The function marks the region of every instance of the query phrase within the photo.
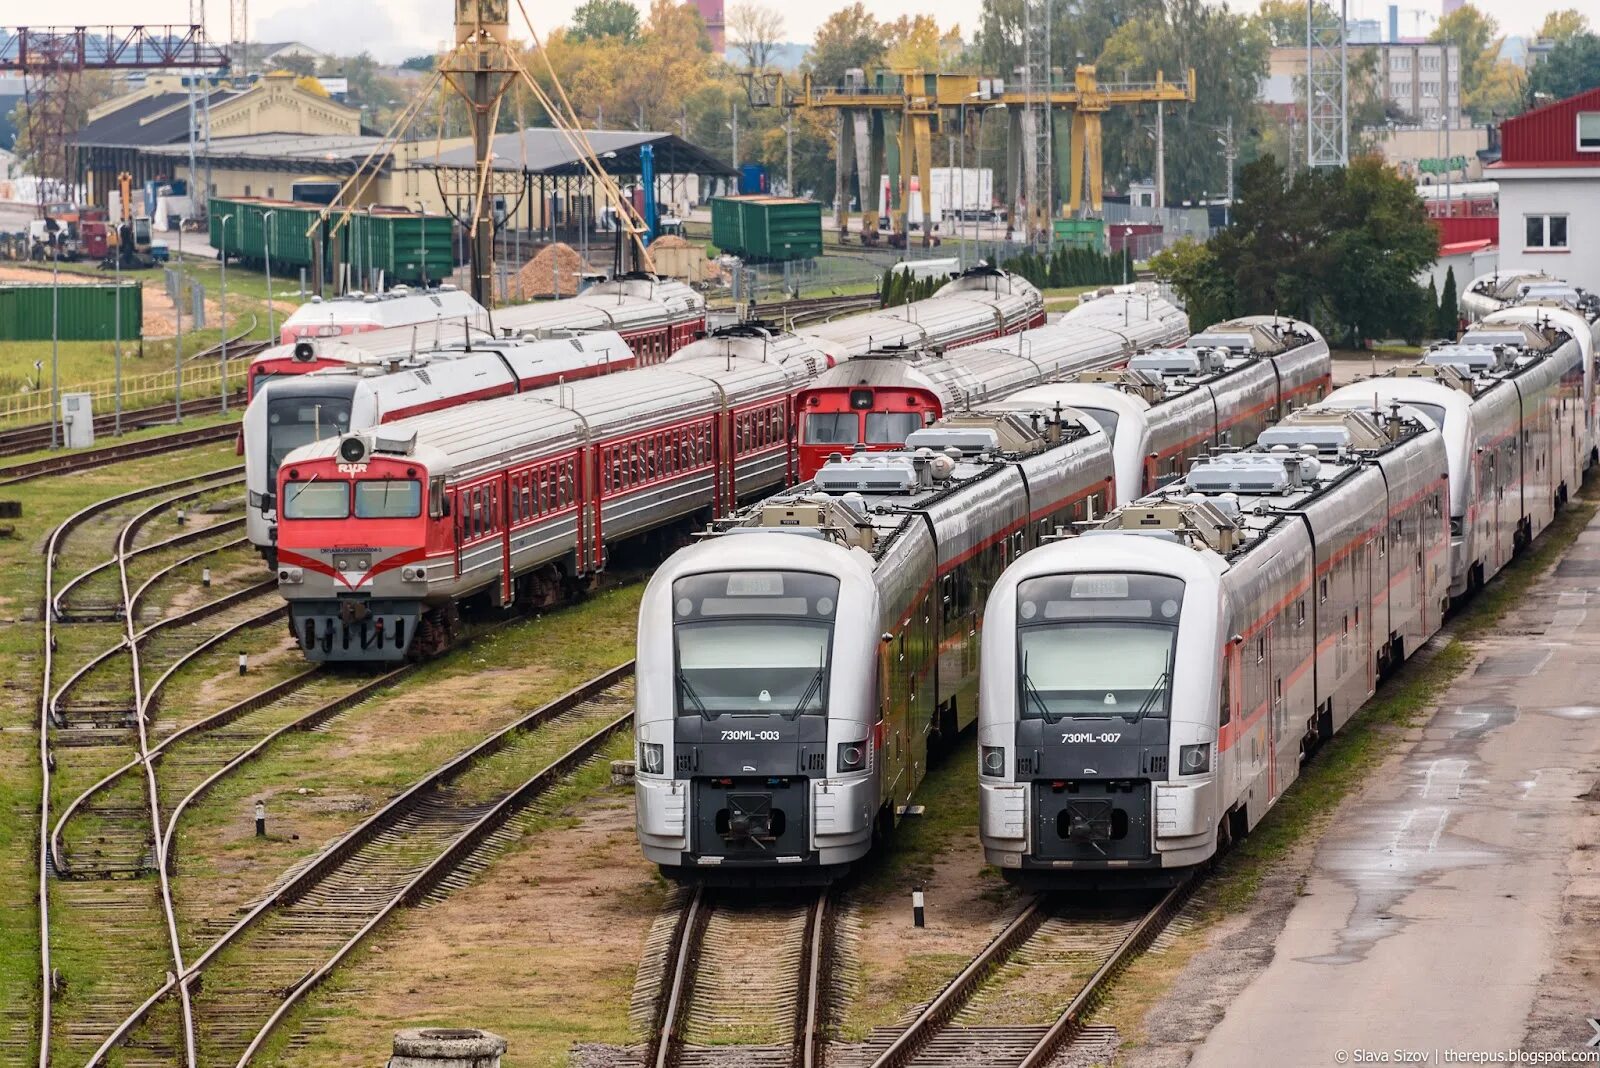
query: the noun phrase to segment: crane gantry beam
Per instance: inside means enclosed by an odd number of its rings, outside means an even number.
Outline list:
[[[161,69],[170,68],[205,69],[227,69],[230,61],[225,49],[208,43],[201,25],[137,26],[0,27],[0,72],[45,73],[63,70]]]
[[[1102,117],[1113,108],[1141,103],[1194,102],[1197,76],[1191,67],[1182,82],[1170,81],[1159,71],[1152,81],[1101,82],[1093,65],[1078,65],[1069,80],[1052,79],[1048,86],[1027,91],[997,79],[969,73],[938,73],[912,69],[878,70],[869,80],[862,71],[842,85],[817,83],[807,74],[794,90],[775,72],[749,72],[751,105],[838,111],[841,117],[837,157],[841,190],[853,165],[861,176],[860,207],[863,240],[875,241],[877,222],[877,182],[887,155],[898,154],[899,183],[893,225],[897,239],[906,237],[906,198],[913,172],[919,176],[923,219],[931,215],[929,141],[942,113],[966,107],[1004,106],[1014,118],[1031,105],[1071,112],[1069,212],[1076,212],[1084,201],[1086,172],[1089,208],[1102,210]],[[837,210],[841,229],[847,228],[847,199],[843,196]],[[1010,155],[1018,156],[1020,134],[1014,120]],[[1045,227],[1050,209],[1042,205],[1032,209]]]

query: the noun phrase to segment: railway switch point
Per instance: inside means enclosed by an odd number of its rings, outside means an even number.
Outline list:
[[[266,837],[266,807],[264,801],[257,800],[254,805],[255,835],[262,838]]]
[[[499,1068],[508,1044],[505,1039],[491,1032],[467,1028],[421,1028],[395,1032],[392,1058],[388,1061],[389,1068]]]

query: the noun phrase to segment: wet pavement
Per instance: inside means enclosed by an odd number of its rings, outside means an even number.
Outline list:
[[[1385,762],[1361,795],[1344,803],[1323,839],[1268,965],[1231,1002],[1190,1063],[1207,1068],[1260,1064],[1312,1066],[1403,1061],[1402,1052],[1422,1054],[1428,1064],[1449,1063],[1445,1051],[1519,1050],[1533,1034],[1552,1048],[1579,1049],[1593,1034],[1584,1016],[1600,1016],[1600,976],[1587,969],[1565,979],[1554,1026],[1529,1027],[1553,1007],[1550,979],[1573,954],[1573,939],[1600,941],[1593,923],[1572,923],[1573,893],[1600,881],[1590,842],[1600,764],[1600,531],[1597,519],[1550,574],[1535,585],[1490,637],[1478,642],[1476,662],[1444,693],[1438,710],[1399,755]]]

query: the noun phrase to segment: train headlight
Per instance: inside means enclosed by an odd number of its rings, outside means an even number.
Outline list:
[[[982,746],[980,756],[981,773],[985,775],[996,777],[1003,776],[1005,769],[1005,747],[987,746]]]
[[[867,741],[840,743],[837,748],[837,767],[839,772],[856,772],[861,770],[865,767],[867,751]]]
[[[427,580],[427,568],[423,565],[408,566],[401,569],[401,576],[404,581],[410,581],[423,582]]]
[[[303,583],[304,574],[302,568],[298,567],[280,567],[278,570],[278,579],[281,584],[298,584]]]
[[[1179,775],[1189,775],[1206,773],[1211,770],[1211,743],[1201,743],[1181,746],[1179,752]]]
[[[664,743],[641,743],[640,747],[639,768],[646,773],[658,775],[663,774],[664,766]]]
[[[1450,521],[1450,532],[1452,537],[1462,537],[1464,533],[1464,519],[1460,517],[1452,517]]]

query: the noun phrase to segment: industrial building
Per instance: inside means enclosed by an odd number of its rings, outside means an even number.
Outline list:
[[[1591,290],[1600,289],[1600,92],[1598,88],[1506,120],[1501,127],[1501,158],[1484,173],[1499,183],[1500,236],[1499,269],[1541,270]]]

